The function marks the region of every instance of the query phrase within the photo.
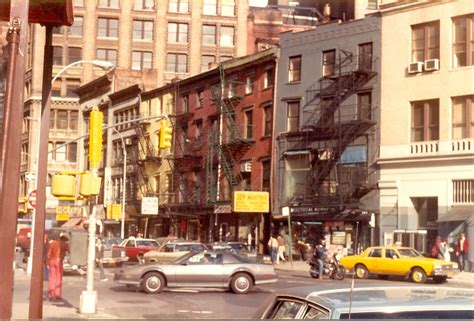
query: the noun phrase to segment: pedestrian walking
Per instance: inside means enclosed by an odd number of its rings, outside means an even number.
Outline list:
[[[278,265],[281,259],[283,263],[284,261],[285,263],[284,251],[285,253],[285,242],[284,238],[280,235],[277,236],[278,248],[277,259],[277,263]]]
[[[49,245],[48,250],[47,260],[49,272],[48,289],[48,297],[50,301],[54,301],[58,299],[62,299],[62,289],[63,267],[63,261],[67,251],[69,252],[68,238],[66,234],[61,233],[59,237],[51,242]]]
[[[468,259],[469,242],[468,241],[465,235],[466,234],[462,232],[459,237],[456,244],[456,252],[455,252],[458,259],[458,260],[460,271],[464,271],[465,270],[469,271],[469,268],[467,268],[467,264],[469,264]]]
[[[444,260],[448,262],[451,262],[451,254],[450,254],[453,250],[450,246],[446,239],[445,241],[444,239],[443,244],[445,251],[444,256]]]
[[[104,249],[103,242],[102,244],[102,239],[99,237],[97,237],[96,240],[96,258],[97,266],[99,267],[100,271],[100,281],[107,281],[108,279],[106,276],[103,265]]]
[[[272,258],[272,263],[276,263],[277,262],[278,254],[277,256],[278,250],[278,242],[274,235],[271,235],[269,240],[267,244],[270,252],[271,260]]]

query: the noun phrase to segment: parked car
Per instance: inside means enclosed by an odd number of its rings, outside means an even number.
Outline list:
[[[197,252],[204,251],[208,249],[204,244],[194,241],[190,241],[174,240],[163,244],[156,250],[150,251],[144,254],[144,263],[150,263],[154,262],[165,263],[173,261],[178,258],[192,251]]]
[[[392,247],[379,246],[368,248],[359,255],[348,256],[341,258],[340,262],[346,270],[353,270],[357,278],[366,278],[371,274],[377,274],[381,279],[385,279],[392,275],[405,276],[414,282],[419,283],[424,283],[429,276],[437,283],[445,282],[448,277],[452,277],[454,274],[459,272],[457,263],[425,257],[413,248],[405,247]]]
[[[124,240],[118,245],[112,247],[112,251],[124,251],[126,256],[127,256],[129,261],[139,261],[143,259],[144,254],[149,251],[157,249],[159,245],[157,241],[152,239],[130,237]]]
[[[465,288],[459,288],[432,286],[424,286],[356,288],[352,290],[348,288],[331,290],[316,291],[314,286],[292,288],[283,293],[277,294],[268,301],[262,308],[263,312],[257,315],[262,319],[403,319],[474,319],[474,290]]]
[[[269,263],[271,262],[271,257],[268,255],[259,254],[253,247],[243,242],[231,241],[229,242],[216,242],[208,244],[207,247],[210,249],[218,251],[230,251],[235,253],[241,256],[249,258],[254,259],[260,262]]]
[[[114,280],[120,284],[135,285],[140,286],[145,292],[150,294],[159,293],[166,287],[170,288],[177,287],[197,287],[230,288],[234,293],[241,294],[248,293],[254,285],[277,282],[277,276],[274,270],[273,265],[269,264],[258,263],[229,252],[207,252],[191,252],[168,264],[152,263],[125,268],[115,273]]]
[[[125,250],[117,249],[112,247],[117,246],[123,241],[119,238],[110,238],[108,239],[104,239],[102,242],[104,250],[103,252],[103,256],[102,260],[103,264],[121,266],[125,262],[129,260]]]

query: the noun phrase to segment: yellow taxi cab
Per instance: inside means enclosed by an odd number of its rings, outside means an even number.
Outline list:
[[[425,283],[428,277],[432,278],[435,282],[440,283],[445,282],[448,277],[452,277],[454,274],[459,272],[457,263],[425,257],[420,253],[414,249],[409,247],[387,246],[377,246],[368,248],[359,255],[347,256],[342,258],[340,262],[346,270],[354,270],[355,276],[359,278],[367,278],[370,274],[374,274],[383,279],[387,279],[390,275],[399,276],[404,276],[411,279],[414,283]]]

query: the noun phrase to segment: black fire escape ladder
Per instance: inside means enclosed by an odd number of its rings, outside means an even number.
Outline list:
[[[133,165],[138,169],[139,174],[137,178],[139,182],[140,191],[143,196],[154,195],[153,189],[146,173],[146,167],[148,162],[152,162],[159,166],[161,165],[161,158],[158,151],[158,146],[153,146],[149,139],[145,134],[142,126],[146,124],[137,122],[133,125],[135,130],[138,141],[137,150],[138,148],[137,163]]]

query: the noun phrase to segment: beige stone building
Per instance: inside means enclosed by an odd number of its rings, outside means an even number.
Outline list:
[[[381,209],[380,225],[381,231],[381,241],[387,243],[399,241],[415,247],[428,253],[437,234],[446,239],[453,245],[460,232],[466,231],[471,242],[474,236],[473,214],[474,210],[474,69],[473,42],[474,6],[471,0],[452,1],[412,1],[401,4],[386,0],[380,6],[382,15],[381,130],[380,156],[378,162],[380,169],[379,185]]]

